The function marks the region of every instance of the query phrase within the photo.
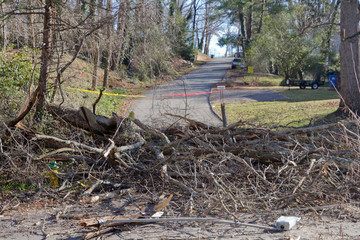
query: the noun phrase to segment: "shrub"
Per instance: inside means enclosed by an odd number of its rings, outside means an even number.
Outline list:
[[[4,51],[0,53],[0,101],[2,108],[10,114],[12,114],[18,109],[20,104],[22,103],[24,94],[27,92],[29,87],[32,82],[36,84],[39,77],[39,72],[37,68],[35,68],[30,56],[35,53],[27,48],[20,50]]]

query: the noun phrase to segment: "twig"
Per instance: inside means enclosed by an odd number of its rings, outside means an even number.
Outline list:
[[[100,100],[103,94],[103,91],[105,91],[105,88],[101,88],[100,91],[99,95],[95,102],[93,104],[93,114],[96,114],[96,105]]]
[[[145,141],[142,137],[139,142],[132,144],[124,146],[121,146],[116,148],[118,152],[124,152],[137,149],[138,148],[145,144]]]
[[[61,149],[57,149],[48,153],[42,155],[34,159],[36,160],[40,160],[46,158],[48,158],[59,153],[66,152],[76,152],[78,151],[72,148],[59,148]]]
[[[87,190],[83,192],[82,196],[90,195],[97,187],[103,183],[103,180],[98,180],[90,186]]]
[[[112,227],[110,227],[108,228],[102,229],[97,231],[88,233],[83,239],[85,240],[93,238],[106,233],[110,232],[114,230]]]
[[[272,184],[261,175],[251,166],[249,165],[245,159],[238,157],[231,153],[224,153],[224,155],[230,156],[232,158],[241,163],[242,163],[251,171],[262,180],[265,185],[269,186]],[[219,153],[221,154],[220,151]]]
[[[190,126],[196,127],[196,128],[198,127],[204,129],[208,129],[213,128],[201,122],[196,121],[179,115],[174,114],[166,113],[166,115],[182,119],[186,121],[190,124]]]
[[[31,139],[32,141],[37,140],[52,140],[58,142],[63,143],[67,145],[72,145],[81,149],[84,149],[93,152],[102,154],[104,150],[103,149],[91,147],[87,145],[70,140],[66,140],[62,139],[52,136],[37,134],[34,135],[36,136]]]
[[[177,180],[169,176],[168,173],[164,173],[164,175],[165,179],[174,184],[175,184],[195,196],[201,194],[201,193],[196,191],[190,187],[189,187]]]
[[[115,143],[112,139],[108,139],[110,143],[109,147],[106,147],[108,148],[104,151],[103,155],[106,159],[108,157],[111,152],[115,147]]]
[[[296,194],[295,193],[301,186],[305,180],[307,176],[309,176],[310,173],[313,167],[316,160],[314,159],[312,159],[309,167],[307,171],[306,172],[305,176],[302,178],[294,189],[292,193],[292,194]]]
[[[309,150],[302,154],[296,162],[296,164],[298,164],[302,162],[302,160],[303,160],[308,156],[315,153],[319,153],[324,151],[325,149],[324,147],[320,147],[316,149],[313,149]]]
[[[140,120],[136,119],[133,120],[133,121],[136,125],[142,129],[147,132],[149,132],[156,136],[157,136],[162,139],[168,144],[170,143],[170,141],[167,136],[163,133],[155,129],[143,124]]]
[[[128,189],[124,189],[122,190],[117,190],[110,192],[98,195],[93,196],[89,198],[83,197],[81,200],[81,202],[86,203],[94,203],[108,199],[112,199],[118,197],[119,197],[124,194],[128,192],[130,190]]]

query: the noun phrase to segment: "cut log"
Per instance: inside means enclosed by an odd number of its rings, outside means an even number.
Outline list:
[[[98,124],[96,119],[96,115],[92,113],[93,112],[89,109],[83,106],[82,107],[81,106],[79,110],[79,114],[83,119],[84,120],[88,119],[90,126],[91,124],[91,127]]]

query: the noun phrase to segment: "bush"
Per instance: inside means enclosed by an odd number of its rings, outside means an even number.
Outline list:
[[[18,106],[22,103],[24,94],[26,94],[32,81],[35,85],[39,77],[39,72],[37,68],[35,68],[30,56],[35,53],[27,48],[25,48],[21,50],[4,51],[0,53],[0,102],[3,107],[2,111],[3,110],[7,110],[8,114],[12,114],[20,107]]]
[[[324,67],[324,63],[322,60],[322,59],[321,55],[309,55],[309,56],[305,58],[303,69],[302,69],[306,75],[311,75],[312,78],[315,79],[317,73],[322,72],[322,71]]]
[[[162,32],[156,27],[148,28],[144,29],[144,37],[139,37],[137,40],[138,45],[134,46],[133,53],[134,51],[133,58],[131,64],[131,71],[133,75],[137,77],[138,80],[145,82],[151,79],[156,78],[161,76],[172,72],[171,59],[172,55],[171,48],[167,46],[169,40],[163,36]]]
[[[186,46],[183,46],[178,49],[178,53],[184,60],[193,61],[195,58],[196,52],[195,54],[195,49],[192,47],[188,45],[184,45]]]

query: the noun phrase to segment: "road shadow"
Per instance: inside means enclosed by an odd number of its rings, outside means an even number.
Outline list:
[[[266,89],[238,89],[234,90],[225,90],[221,95],[220,91],[212,92],[209,98],[211,103],[211,104],[215,104],[223,102],[226,103],[239,103],[259,101],[282,101],[289,100],[289,98],[279,93]]]

